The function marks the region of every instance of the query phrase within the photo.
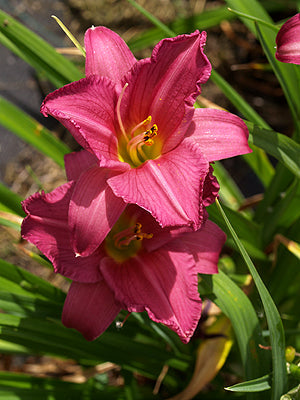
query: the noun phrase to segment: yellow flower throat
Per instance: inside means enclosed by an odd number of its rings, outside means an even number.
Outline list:
[[[120,107],[123,95],[128,84],[126,83],[123,88],[117,103],[117,118],[122,135],[119,140],[118,149],[118,153],[120,161],[129,163],[134,168],[139,166],[149,159],[155,159],[160,155],[161,145],[159,141],[153,139],[158,135],[158,128],[156,124],[151,125],[152,119],[150,114],[146,119],[134,126],[131,130],[129,136],[126,132],[121,118]],[[144,149],[143,146],[147,146]]]

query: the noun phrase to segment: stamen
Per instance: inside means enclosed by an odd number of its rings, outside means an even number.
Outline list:
[[[147,160],[147,156],[145,154],[142,149],[142,146],[145,145],[150,146],[154,144],[154,142],[153,137],[157,136],[158,132],[158,128],[156,124],[154,124],[151,128],[144,132],[139,134],[131,139],[130,140],[127,144],[127,151],[133,163],[137,166],[139,166],[142,160],[142,162]],[[151,119],[151,116],[147,117]],[[147,121],[148,120],[144,120],[143,122]],[[141,157],[138,156],[140,155]]]
[[[129,139],[126,134],[123,123],[121,118],[120,107],[121,101],[123,97],[125,91],[128,85],[128,83],[125,83],[125,84],[118,99],[116,109],[118,122],[122,133],[127,143]]]
[[[154,142],[154,140],[152,138],[156,136],[158,133],[158,129],[156,124],[154,124],[151,128],[144,133],[144,144],[151,146]]]
[[[142,232],[142,226],[141,224],[137,222],[134,227],[130,227],[121,232],[118,233],[113,236],[114,241],[116,247],[121,248],[124,246],[128,246],[129,245],[131,241],[135,240],[140,241],[144,239],[149,239],[153,237],[152,233],[148,234]]]
[[[133,128],[130,134],[131,139],[132,138],[134,137],[134,132],[135,134],[136,130],[145,125],[151,122],[152,118],[151,116],[152,115],[148,116],[145,120],[141,122]]]
[[[116,321],[116,328],[117,328],[119,329],[123,327],[126,321],[131,314],[131,312],[129,312],[126,316],[123,321]]]

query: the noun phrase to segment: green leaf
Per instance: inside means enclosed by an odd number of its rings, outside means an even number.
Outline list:
[[[134,336],[131,335],[132,330],[127,330],[126,325],[120,332],[113,324],[100,338],[93,342],[88,342],[83,338],[79,332],[66,328],[58,321],[27,317],[23,318],[14,315],[0,314],[0,332],[2,340],[10,342],[27,347],[28,353],[34,354],[47,354],[75,359],[84,364],[93,364],[105,361],[111,361],[129,370],[135,370],[144,375],[156,379],[163,365],[167,364],[179,370],[184,371],[188,368],[191,361],[190,357],[184,356],[176,356],[171,352],[165,349],[164,343],[158,342],[156,345],[152,344],[141,343],[134,338],[137,333],[135,328]],[[170,376],[166,376],[166,384],[172,384],[173,378]]]
[[[262,127],[268,130],[269,126],[259,115],[242,97],[237,91],[214,70],[212,70],[211,79],[222,91],[231,102],[236,108],[245,118]],[[242,155],[245,160],[254,171],[265,187],[269,184],[274,174],[274,169],[268,158],[262,149],[260,149],[253,145],[253,152],[250,154]]]
[[[300,117],[300,94],[297,83],[299,80],[299,76],[297,72],[297,66],[277,61],[275,57],[276,33],[274,30],[262,25],[258,23],[255,24],[247,18],[241,18],[244,23],[253,34],[258,37],[261,42],[262,46],[270,64],[272,67],[282,87],[296,124]],[[273,22],[269,15],[259,1],[253,0],[226,0],[226,2],[231,8],[249,15],[255,18],[261,19],[272,24]]]
[[[259,378],[240,383],[234,385],[229,387],[226,387],[225,390],[227,390],[235,392],[259,392],[271,389],[271,384],[270,386],[271,379],[271,375],[269,374],[270,375],[265,375]]]
[[[0,259],[0,308],[4,311],[13,313],[22,316],[30,315],[33,316],[50,317],[60,319],[63,303],[66,295],[59,289],[49,283],[25,270],[14,265],[6,262]]]
[[[270,333],[270,339],[272,350],[273,372],[272,399],[277,399],[286,391],[287,383],[287,376],[285,358],[285,343],[284,332],[281,319],[275,304],[258,273],[250,258],[231,225],[218,200],[216,200],[217,205],[221,214],[224,219],[239,250],[252,276],[262,301]]]
[[[83,75],[72,62],[62,56],[49,44],[23,25],[1,10],[0,11],[0,42],[7,47],[17,55],[23,59],[39,72],[43,72],[52,83],[58,87],[62,86],[72,81],[80,80],[83,76]]]
[[[286,63],[282,63],[275,58],[275,51],[274,47],[276,36],[274,32],[272,36],[270,29],[261,27],[260,24],[256,23],[257,36],[272,68],[283,90],[295,123],[297,141],[300,141],[300,97],[298,87],[300,80],[300,73],[297,65]]]
[[[215,162],[213,166],[214,170],[214,174],[216,177],[220,185],[220,189],[219,193],[220,197],[225,204],[230,208],[237,210],[241,204],[244,199],[243,195],[234,181],[230,175],[220,162]]]
[[[18,231],[20,231],[22,220],[22,218],[18,216],[14,213],[6,212],[8,211],[2,211],[0,208],[0,225],[6,226],[14,229]]]
[[[66,145],[56,138],[43,126],[20,109],[0,96],[0,123],[9,130],[40,151],[47,156],[53,159],[56,163],[62,167],[64,166],[64,155],[70,152],[70,150]]]
[[[240,213],[233,210],[225,206],[224,207],[227,214],[228,214],[232,224],[237,231],[249,253],[254,257],[263,260],[267,259],[265,254],[262,249],[261,236],[261,227],[257,224],[246,217]],[[226,224],[218,211],[216,204],[212,204],[207,209],[211,220],[221,227],[224,232],[230,235],[230,232]],[[227,240],[227,244],[236,249],[236,245],[231,241]]]
[[[246,121],[250,133],[249,138],[249,142],[263,149],[268,153],[284,164],[289,170],[299,178],[300,176],[300,145],[293,140],[286,136],[282,134],[275,132],[271,130],[267,130],[259,127],[250,122]]]
[[[220,269],[218,274],[210,276],[205,275],[201,275],[201,279],[198,292],[202,295],[204,289],[205,296],[209,297],[213,302],[217,304],[230,320],[232,324],[239,347],[242,361],[245,371],[245,375],[247,379],[251,379],[262,373],[265,373],[267,358],[258,345],[262,342],[262,333],[257,315],[249,299],[241,289],[223,272]]]
[[[209,10],[205,10],[200,14],[195,14],[190,17],[186,18],[179,18],[172,21],[168,27],[172,32],[172,37],[175,31],[178,34],[189,33],[197,29],[204,30],[217,25],[224,20],[229,20],[235,18],[235,17],[232,13],[228,12],[227,7],[222,6]],[[137,51],[145,48],[156,43],[165,37],[166,30],[157,27],[157,28],[148,29],[147,31],[134,37],[127,42],[128,45],[132,51]],[[158,25],[154,23],[154,25]]]
[[[279,229],[287,225],[287,227],[300,217],[300,212],[299,208],[300,188],[300,183],[298,179],[295,179],[291,186],[286,191],[281,193],[280,200],[276,204],[271,210],[271,212],[266,213],[263,219],[263,230],[262,235],[265,245],[269,243],[273,238],[276,233],[278,233]]]
[[[84,383],[77,383],[67,382],[51,378],[39,378],[24,374],[0,371],[0,399],[7,400],[91,400],[101,399],[106,400],[125,400],[122,387],[110,387],[102,384],[97,380],[91,380]]]
[[[12,212],[23,217],[26,215],[22,208],[21,204],[22,198],[13,192],[8,188],[0,182],[0,203],[2,207],[0,205],[0,209],[7,212]]]

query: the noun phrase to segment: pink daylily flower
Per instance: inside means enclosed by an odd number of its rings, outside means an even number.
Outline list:
[[[93,253],[108,233],[127,203],[135,203],[151,213],[161,226],[190,226],[197,231],[206,220],[203,188],[208,181],[216,188],[215,179],[211,177],[210,162],[250,152],[247,141],[248,131],[242,120],[236,116],[221,110],[194,109],[193,104],[200,93],[202,85],[210,76],[211,66],[203,51],[207,33],[197,31],[189,35],[183,35],[163,40],[156,45],[150,58],[137,61],[123,40],[115,33],[104,27],[90,28],[85,34],[86,60],[86,78],[68,85],[48,95],[42,105],[41,110],[45,116],[52,115],[64,124],[78,142],[95,159],[95,165],[90,169],[85,170],[76,182],[70,204],[69,221],[72,247],[76,254],[86,257]],[[104,218],[107,208],[114,210],[113,215]],[[76,156],[69,156],[69,164],[76,161]],[[96,169],[106,168],[106,176]],[[211,201],[216,195],[214,190]]]
[[[282,62],[296,64],[300,65],[300,12],[291,18],[283,24],[278,33],[276,37],[276,51],[275,55],[278,60]]]
[[[225,241],[226,237],[219,227],[209,220],[196,232],[188,227],[174,227],[162,228],[149,213],[135,205],[128,206],[103,242],[93,253],[86,257],[76,257],[71,244],[71,232],[68,220],[69,205],[76,189],[76,181],[71,181],[49,193],[37,193],[22,202],[27,215],[22,224],[22,236],[37,246],[53,263],[55,271],[73,280],[64,305],[62,319],[63,325],[79,330],[87,340],[93,340],[103,333],[122,309],[132,312],[141,312],[146,311],[152,320],[164,324],[177,333],[184,343],[188,342],[193,334],[201,314],[201,301],[198,291],[198,273],[212,274],[217,273],[217,264],[220,251]]]

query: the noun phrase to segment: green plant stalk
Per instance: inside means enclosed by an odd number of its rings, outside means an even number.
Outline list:
[[[272,350],[273,372],[272,399],[275,400],[279,399],[282,394],[286,392],[287,388],[287,375],[285,357],[285,340],[283,326],[279,313],[273,300],[260,277],[256,269],[244,247],[237,236],[229,221],[218,200],[216,201],[217,206],[245,262],[251,274],[262,301],[266,316],[266,317],[270,332],[270,339]]]

